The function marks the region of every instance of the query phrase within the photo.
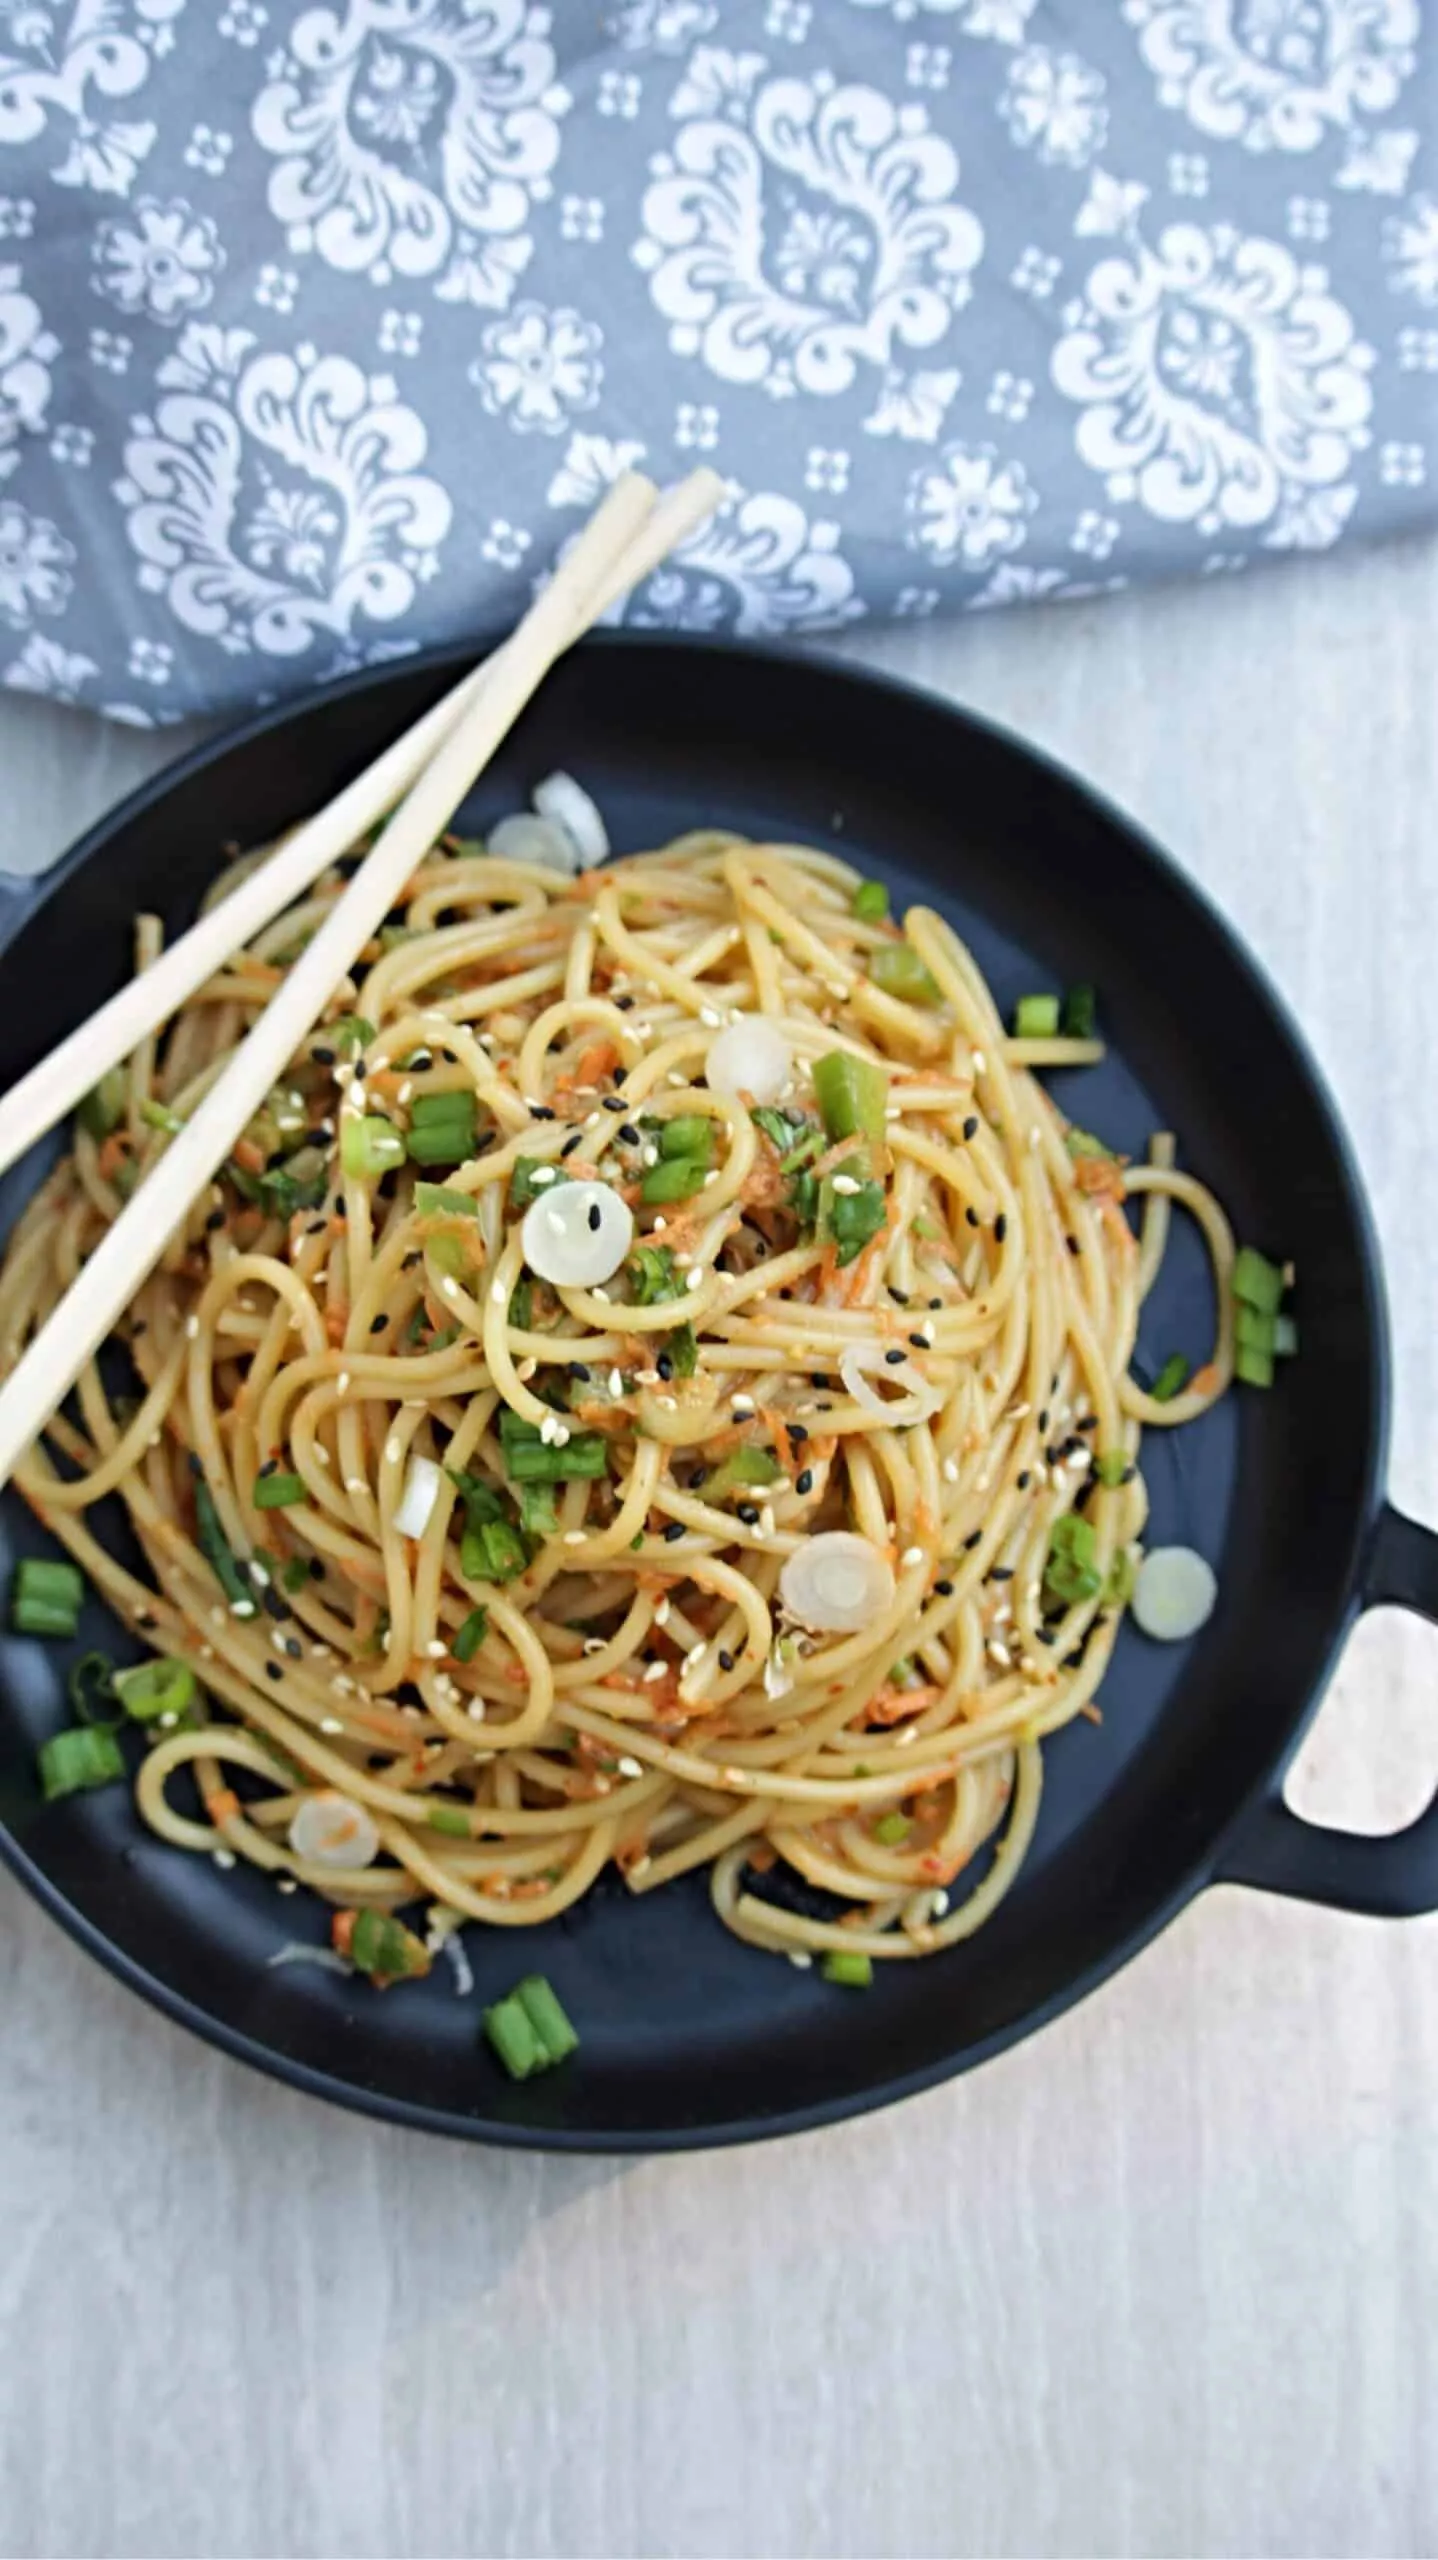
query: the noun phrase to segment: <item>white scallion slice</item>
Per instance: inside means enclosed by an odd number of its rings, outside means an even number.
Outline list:
[[[524,1260],[535,1275],[557,1287],[589,1288],[610,1280],[621,1267],[633,1243],[634,1223],[631,1211],[619,1194],[600,1182],[577,1182],[553,1185],[531,1204],[522,1226]]]
[[[847,1393],[868,1414],[889,1427],[905,1427],[928,1419],[944,1402],[943,1394],[906,1359],[902,1364],[888,1364],[884,1347],[875,1340],[848,1345],[840,1359],[840,1376]],[[904,1390],[903,1396],[882,1396],[870,1385],[867,1373],[874,1373]]]
[[[541,816],[523,812],[504,817],[488,834],[487,849],[492,858],[535,865],[573,876],[581,868],[572,839],[564,829]]]
[[[378,1830],[368,1810],[336,1791],[327,1790],[303,1798],[289,1825],[289,1843],[296,1856],[308,1864],[329,1868],[359,1868],[372,1864],[381,1846]]]
[[[1145,1556],[1138,1572],[1131,1605],[1134,1619],[1144,1632],[1158,1641],[1175,1642],[1190,1638],[1208,1621],[1215,1604],[1218,1586],[1212,1567],[1194,1550],[1182,1545],[1154,1549]]]
[[[394,1516],[393,1525],[400,1535],[416,1539],[423,1537],[443,1480],[441,1468],[434,1462],[420,1455],[411,1455],[408,1462],[401,1499]]]
[[[532,799],[535,810],[569,839],[578,858],[575,868],[589,868],[602,863],[611,850],[601,813],[589,794],[568,774],[558,770],[533,788]]]
[[[813,1536],[786,1559],[778,1584],[783,1605],[796,1620],[815,1631],[849,1634],[863,1630],[881,1616],[894,1601],[894,1574],[886,1558],[865,1538],[850,1531],[829,1531]]]
[[[333,1948],[291,1940],[283,1945],[266,1960],[269,1967],[301,1966],[350,1976],[356,1971],[350,1960]]]
[[[759,1105],[775,1104],[788,1085],[793,1065],[791,1046],[778,1027],[762,1016],[746,1016],[719,1032],[710,1045],[705,1062],[704,1077],[710,1090],[733,1100],[746,1093]]]

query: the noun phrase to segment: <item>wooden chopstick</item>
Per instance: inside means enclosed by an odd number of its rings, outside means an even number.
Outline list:
[[[486,682],[472,697],[221,1076],[104,1237],[0,1390],[0,1485],[5,1482],[158,1259],[170,1236],[233,1146],[403,887],[553,663],[600,610],[622,558],[635,556],[639,535],[661,513],[651,484],[630,473],[617,482],[513,637],[489,662]],[[713,510],[712,475],[704,473],[672,493],[658,529],[672,545]]]
[[[515,642],[517,632],[437,703],[320,811],[298,826],[255,871],[165,950],[153,965],[131,979],[0,1098],[0,1172],[5,1171],[141,1040],[180,1009],[187,999],[395,805],[490,682],[496,663]],[[716,506],[724,488],[717,474],[702,469],[660,496],[620,558],[608,564],[591,597],[577,601],[576,637],[660,562]]]

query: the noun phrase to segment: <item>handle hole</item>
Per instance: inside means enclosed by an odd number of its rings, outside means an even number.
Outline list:
[[[1371,1836],[1386,1835],[1416,1819],[1426,1808],[1438,1779],[1438,1630],[1402,1610],[1387,1608],[1365,1614],[1346,1647],[1325,1701],[1285,1781],[1285,1801],[1297,1816],[1323,1826]]]

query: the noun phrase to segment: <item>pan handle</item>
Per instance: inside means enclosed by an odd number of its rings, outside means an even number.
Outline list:
[[[1215,1880],[1253,1886],[1380,1917],[1411,1917],[1438,1909],[1438,1792],[1436,1788],[1425,1809],[1403,1829],[1389,1835],[1360,1835],[1313,1824],[1292,1813],[1278,1792],[1266,1797],[1240,1821],[1220,1857]],[[1384,1504],[1373,1527],[1360,1581],[1359,1606],[1398,1605],[1438,1624],[1438,1535]]]

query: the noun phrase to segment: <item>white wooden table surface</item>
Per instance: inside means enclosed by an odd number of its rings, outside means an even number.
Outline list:
[[[493,2156],[377,2127],[306,2101],[205,2050],[120,1990],[0,1877],[0,2322],[0,2547],[12,2555],[298,2555],[1427,2554],[1438,2543],[1438,1922],[1378,1925],[1228,1890],[1209,1894],[1127,1973],[1055,2027],[974,2076],[872,2120],[773,2147],[628,2165]],[[1438,973],[1438,546],[1422,545],[1175,591],[858,641],[853,655],[908,672],[1031,733],[1126,802],[1211,888],[1275,971],[1334,1081],[1373,1188],[1397,1336],[1396,1498],[1438,1519],[1438,1118],[1432,1085]],[[1301,1808],[1376,1830],[1414,1813],[1438,1776],[1438,1639],[1391,1616],[1356,1637],[1294,1784]],[[6,700],[0,730],[8,858],[42,861],[169,748]]]

